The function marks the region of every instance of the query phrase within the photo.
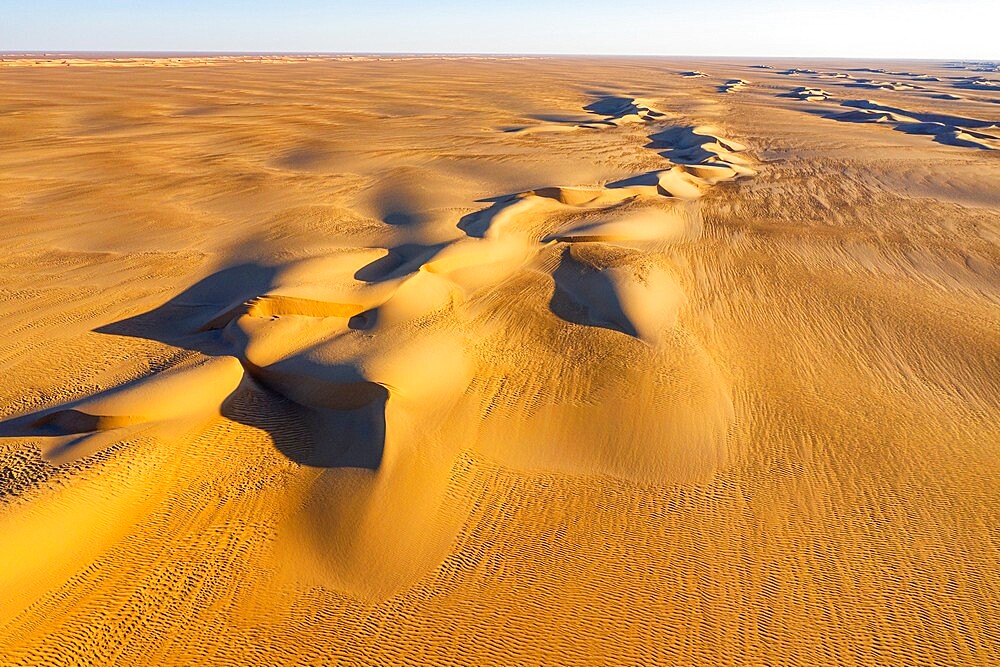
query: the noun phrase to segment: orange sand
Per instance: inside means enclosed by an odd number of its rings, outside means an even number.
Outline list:
[[[251,57],[95,59],[55,56],[0,59],[0,216],[5,241],[0,259],[0,420],[0,661],[4,664],[406,664],[985,665],[1000,662],[1000,540],[1000,127],[1000,74],[947,64],[697,60]]]

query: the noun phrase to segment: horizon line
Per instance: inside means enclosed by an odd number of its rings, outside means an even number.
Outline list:
[[[761,54],[739,55],[714,54],[710,55],[630,53],[504,52],[418,51],[261,51],[237,50],[168,50],[154,49],[150,50],[88,49],[65,50],[55,49],[39,49],[35,50],[20,50],[0,51],[0,57],[13,56],[61,56],[84,55],[202,56],[334,56],[338,57],[353,56],[426,56],[433,57],[444,56],[467,57],[515,57],[534,58],[559,57],[667,58],[719,58],[752,59],[756,58],[834,60],[868,59],[981,63],[993,63],[1000,59],[954,57],[948,58],[930,57],[849,55],[828,56],[824,55],[775,55]]]

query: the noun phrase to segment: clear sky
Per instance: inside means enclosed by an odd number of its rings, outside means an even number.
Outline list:
[[[1000,59],[1000,0],[741,0],[505,0],[497,3],[472,0],[0,0],[0,51],[139,51],[525,53],[761,56],[829,56],[887,58]]]

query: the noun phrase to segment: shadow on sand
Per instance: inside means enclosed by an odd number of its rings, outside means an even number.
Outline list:
[[[220,312],[268,292],[279,267],[248,263],[223,269],[202,279],[162,305],[148,312],[97,328],[98,333],[151,340],[211,357],[230,355],[240,358],[246,375],[236,390],[221,405],[222,414],[235,421],[267,432],[279,452],[299,464],[317,467],[347,467],[377,469],[381,462],[385,437],[385,407],[389,397],[388,390],[377,384],[361,381],[344,383],[339,392],[327,396],[326,405],[305,405],[284,395],[271,373],[248,363],[223,329],[207,331],[204,325]],[[130,427],[134,422],[126,415],[118,422],[98,419],[74,408],[95,398],[106,398],[132,390],[153,378],[148,377],[126,383],[98,395],[0,422],[0,437],[63,436],[80,435],[59,447],[65,451],[98,432]],[[376,266],[360,272],[380,273]]]

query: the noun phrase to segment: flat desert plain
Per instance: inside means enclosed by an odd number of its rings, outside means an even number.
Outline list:
[[[6,665],[330,664],[861,665],[988,665],[1000,659],[1000,72],[985,63],[535,58],[21,56],[0,61],[0,318],[0,662]]]

